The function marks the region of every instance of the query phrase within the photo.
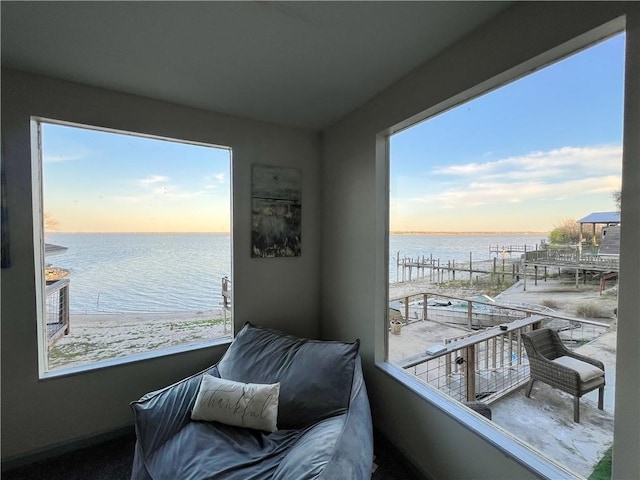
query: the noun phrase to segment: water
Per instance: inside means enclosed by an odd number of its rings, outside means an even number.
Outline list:
[[[176,312],[209,310],[219,308],[221,303],[221,280],[223,276],[231,277],[230,236],[226,234],[139,234],[123,233],[101,234],[79,234],[47,233],[46,242],[69,247],[66,253],[46,258],[47,262],[70,271],[70,313]],[[491,258],[488,247],[499,245],[539,245],[544,236],[539,234],[513,235],[390,235],[390,282],[396,282],[396,254],[413,258],[432,255],[443,261],[467,262],[471,251],[474,262]]]
[[[223,276],[231,277],[230,234],[141,234],[121,233],[99,234],[79,234],[47,233],[45,242],[68,247],[68,252],[46,258],[47,263],[70,271],[70,313],[174,312],[181,311],[201,311],[219,308],[221,303],[221,280]]]
[[[400,259],[405,257],[416,259],[424,256],[427,260],[431,254],[434,260],[439,258],[441,264],[445,264],[449,261],[468,262],[470,252],[473,262],[491,259],[497,255],[489,253],[490,247],[515,245],[532,247],[539,246],[545,238],[544,234],[488,234],[462,235],[458,234],[444,235],[390,235],[389,242],[389,282],[397,282],[396,260],[399,251]],[[520,255],[515,252],[512,256]]]

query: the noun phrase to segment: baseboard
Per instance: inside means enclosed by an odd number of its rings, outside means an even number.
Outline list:
[[[425,473],[420,467],[407,456],[403,450],[398,447],[392,442],[382,433],[374,427],[373,435],[374,439],[374,453],[379,449],[383,449],[392,452],[394,456],[402,459],[404,464],[416,478],[420,478],[426,480],[434,480],[430,476]]]
[[[128,425],[117,429],[99,434],[76,439],[51,446],[38,450],[2,459],[0,471],[5,472],[19,467],[54,458],[70,452],[97,445],[121,438],[135,435],[135,430],[133,425]]]

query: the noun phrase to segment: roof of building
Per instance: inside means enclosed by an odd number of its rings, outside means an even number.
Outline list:
[[[61,254],[65,253],[68,249],[68,247],[53,244],[47,243],[45,243],[45,257]]]
[[[615,223],[620,223],[620,212],[594,212],[577,221],[581,224],[588,223],[606,224]]]

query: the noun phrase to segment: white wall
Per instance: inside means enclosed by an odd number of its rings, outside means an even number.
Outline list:
[[[1,326],[2,342],[2,461],[131,425],[133,419],[128,403],[148,391],[166,385],[215,362],[225,347],[211,348],[119,366],[63,378],[38,380],[33,237],[30,142],[30,115],[135,132],[227,146],[233,149],[233,198],[234,204],[233,237],[235,325],[237,330],[248,320],[299,335],[317,337],[319,333],[319,187],[316,183],[319,173],[319,137],[317,133],[274,126],[9,70],[2,70],[2,167],[6,175],[11,261],[12,267],[2,270]],[[302,256],[298,258],[254,259],[250,258],[250,166],[254,163],[299,167],[303,172]]]
[[[383,359],[386,303],[387,219],[387,167],[384,161],[385,143],[376,135],[389,133],[403,121],[448,107],[563,55],[624,25],[624,20],[615,20],[629,8],[639,15],[638,4],[574,2],[518,3],[439,56],[421,67],[324,132],[322,173],[323,177],[322,306],[322,337],[361,340],[366,379],[372,405],[375,426],[392,441],[422,470],[435,478],[532,478],[532,470],[507,455],[493,444],[502,442],[499,436],[490,440],[472,432],[465,422],[453,417],[449,407],[441,409],[400,383],[375,362]],[[639,436],[638,391],[639,339],[637,321],[639,308],[637,294],[640,289],[637,247],[640,241],[637,197],[640,189],[637,140],[632,154],[625,157],[623,256],[633,261],[629,270],[621,273],[619,336],[629,334],[618,348],[620,364],[634,366],[617,385],[617,408],[619,413],[615,428],[624,422],[626,431],[615,434],[614,461],[620,461],[620,479],[630,472],[638,472],[637,445]],[[633,105],[627,101],[627,134],[636,134],[640,129],[637,98]],[[634,64],[637,79],[638,59]],[[535,467],[540,474],[544,465]]]

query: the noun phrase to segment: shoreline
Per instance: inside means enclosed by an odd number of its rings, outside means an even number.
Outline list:
[[[49,349],[49,369],[54,370],[106,361],[127,356],[210,341],[231,336],[232,330],[232,317],[230,312],[226,312],[222,309],[205,311],[162,313],[140,313],[70,314],[69,334],[59,338]]]
[[[88,312],[79,313],[69,312],[72,327],[76,323],[90,323],[96,321],[110,321],[117,317],[118,319],[126,321],[139,320],[146,322],[163,321],[168,321],[172,320],[177,321],[190,320],[209,316],[224,317],[224,308],[214,308],[207,310],[198,310],[192,311],[180,310],[168,312],[147,312],[143,311],[137,312],[106,312],[86,313]],[[226,316],[232,316],[228,311]]]

